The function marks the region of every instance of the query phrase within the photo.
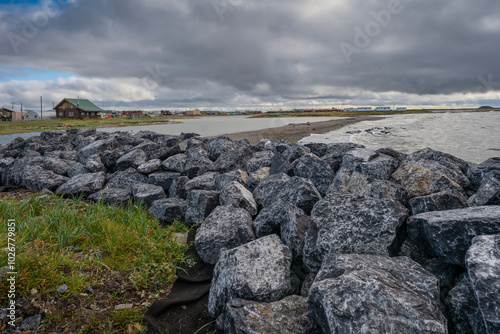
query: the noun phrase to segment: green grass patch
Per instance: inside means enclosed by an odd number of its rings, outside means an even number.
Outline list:
[[[98,283],[107,272],[120,272],[126,279],[126,284],[135,289],[147,289],[157,281],[168,282],[174,281],[177,265],[185,259],[186,245],[180,245],[173,234],[175,232],[185,232],[186,228],[180,222],[164,229],[159,225],[158,221],[149,216],[143,207],[133,204],[123,207],[113,206],[100,203],[88,203],[79,198],[67,199],[56,196],[42,196],[38,194],[19,201],[0,201],[0,250],[6,254],[8,236],[7,219],[15,219],[16,268],[18,273],[16,280],[16,292],[21,295],[28,295],[31,289],[36,289],[42,293],[49,293],[62,284],[68,285],[68,295],[80,293],[87,286]],[[7,297],[7,282],[4,276],[0,281],[0,296]],[[7,254],[0,256],[0,267],[7,265]]]

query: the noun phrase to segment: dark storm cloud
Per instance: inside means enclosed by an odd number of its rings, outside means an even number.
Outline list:
[[[39,13],[37,32],[27,36],[22,31],[40,8],[6,11],[1,14],[0,32],[4,37],[0,43],[0,59],[3,66],[39,68],[73,73],[79,77],[118,80],[134,78],[155,96],[156,102],[190,102],[232,104],[241,103],[243,95],[247,103],[299,100],[341,100],[365,92],[376,94],[392,92],[422,95],[451,94],[500,90],[495,81],[500,81],[500,71],[498,62],[500,23],[500,3],[495,0],[464,1],[402,0],[327,0],[323,1],[245,0],[86,0],[52,5],[60,11],[49,16],[45,25]],[[23,38],[16,47],[12,47],[12,33]]]

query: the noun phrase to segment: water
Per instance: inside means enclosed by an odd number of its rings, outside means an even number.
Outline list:
[[[302,142],[318,142],[323,143],[346,142],[354,142],[373,149],[389,147],[405,153],[410,153],[427,147],[448,153],[473,163],[479,163],[489,158],[500,156],[500,112],[472,112],[468,113],[443,113],[394,115],[378,121],[363,121],[326,134],[315,134],[303,139]]]
[[[143,126],[118,127],[110,128],[101,128],[97,131],[107,132],[124,131],[152,131],[164,134],[180,135],[182,132],[189,133],[197,133],[203,136],[215,136],[233,133],[279,127],[290,124],[325,121],[332,120],[332,117],[301,117],[279,118],[247,118],[247,116],[231,116],[229,117],[217,116],[206,117],[182,120],[182,123],[176,124],[151,125]],[[40,132],[30,133],[6,135],[0,136],[0,145],[4,145],[9,143],[17,137],[28,138],[32,136],[38,136]]]

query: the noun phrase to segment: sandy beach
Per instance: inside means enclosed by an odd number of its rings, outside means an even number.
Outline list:
[[[300,140],[312,134],[322,134],[339,129],[343,127],[367,120],[379,120],[384,119],[384,117],[372,116],[356,116],[347,118],[335,119],[327,121],[311,123],[307,122],[298,124],[291,124],[276,128],[272,128],[254,131],[250,131],[228,134],[224,135],[233,140],[247,139],[253,144],[258,142],[261,139],[283,139],[293,143],[297,143]]]

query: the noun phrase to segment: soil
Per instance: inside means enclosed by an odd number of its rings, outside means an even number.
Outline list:
[[[243,132],[224,135],[233,140],[247,139],[252,145],[263,139],[283,139],[295,144],[300,140],[312,134],[322,134],[339,129],[346,126],[362,121],[369,120],[379,120],[384,119],[384,117],[370,116],[364,116],[360,115],[347,118],[333,119],[328,121],[316,122],[311,123],[307,122],[298,124],[291,124],[276,128],[264,129],[262,130]]]

